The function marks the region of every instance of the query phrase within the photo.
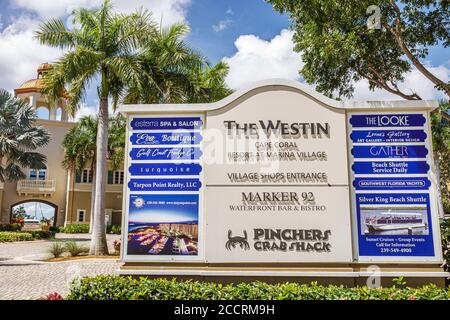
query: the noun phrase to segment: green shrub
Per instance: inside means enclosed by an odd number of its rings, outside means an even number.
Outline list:
[[[119,225],[112,225],[107,227],[107,233],[111,234],[115,234],[120,235],[121,233],[121,226]]]
[[[0,233],[0,242],[4,242],[23,241],[29,241],[33,240],[33,237],[31,233],[25,232],[15,232],[3,231],[1,232]]]
[[[120,277],[108,275],[82,278],[80,282],[72,287],[67,299],[78,300],[168,300],[176,299],[189,300],[227,300],[231,299],[240,300],[355,300],[446,300],[450,299],[449,291],[431,284],[417,288],[405,287],[400,288],[395,286],[383,288],[356,287],[352,288],[332,285],[328,286],[323,286],[316,283],[306,284],[291,283],[273,284],[258,282],[223,285],[219,284],[193,281],[180,281],[161,279],[150,279],[142,277],[136,280],[130,277]]]
[[[65,243],[65,250],[70,253],[70,255],[74,257],[83,254],[87,253],[89,250],[89,248],[82,246],[78,244],[74,241],[70,241]]]
[[[55,234],[55,233],[59,233],[60,232],[60,228],[56,226],[50,226],[49,229],[49,231]]]
[[[49,247],[49,252],[53,257],[57,258],[61,256],[66,250],[66,249],[63,243],[59,242],[53,242],[50,248]]]
[[[60,227],[60,232],[65,233],[89,233],[89,224],[70,224],[65,227]]]
[[[22,227],[21,225],[17,223],[12,223],[14,224],[0,224],[0,232],[5,231],[15,232],[16,231],[20,231]]]
[[[27,233],[30,233],[34,239],[49,239],[54,237],[54,233],[53,233],[49,231],[27,231]]]

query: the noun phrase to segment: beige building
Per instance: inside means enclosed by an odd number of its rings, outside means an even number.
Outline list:
[[[48,145],[36,151],[47,156],[46,170],[25,169],[28,178],[12,183],[0,183],[0,223],[10,223],[13,211],[22,206],[28,215],[40,220],[44,218],[50,220],[54,225],[59,226],[76,223],[89,223],[91,212],[91,201],[92,175],[89,167],[78,174],[69,171],[62,166],[64,151],[61,143],[67,131],[75,125],[64,109],[66,92],[64,92],[56,103],[50,104],[40,92],[42,85],[42,76],[51,66],[46,63],[39,65],[37,72],[37,78],[24,82],[21,86],[14,90],[16,96],[26,101],[36,109],[39,117],[37,124],[46,128],[52,137]],[[121,224],[122,192],[124,175],[123,170],[114,171],[110,170],[108,174],[108,182],[106,192],[106,211],[108,224]]]

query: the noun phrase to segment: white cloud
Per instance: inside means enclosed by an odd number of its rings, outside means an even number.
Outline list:
[[[76,113],[75,120],[79,120],[81,118],[85,116],[97,116],[98,112],[98,107],[96,106],[92,106],[88,105],[85,103],[81,103],[79,106],[79,108]]]
[[[292,80],[301,81],[301,78],[298,72],[304,65],[300,54],[293,51],[294,45],[292,41],[293,32],[284,29],[279,34],[269,41],[261,39],[254,35],[245,35],[239,36],[235,42],[237,51],[233,56],[222,59],[229,64],[230,68],[229,74],[226,80],[228,85],[233,89],[237,89],[247,84],[260,80],[272,78],[283,78]],[[415,68],[405,75],[405,81],[398,86],[405,93],[415,92],[423,99],[440,99],[445,98],[445,94],[435,89],[433,84]],[[401,100],[402,98],[398,96],[381,89],[373,91],[369,90],[368,80],[360,80],[355,85],[354,97],[350,100]],[[450,78],[450,69],[447,65],[433,66],[427,62],[427,68],[436,76],[445,82],[449,82]],[[307,85],[313,88],[314,86]]]
[[[224,30],[230,26],[233,22],[233,20],[229,19],[225,19],[227,20],[223,20],[219,21],[219,23],[215,25],[212,25],[212,29],[216,32],[219,32]]]
[[[36,78],[36,67],[43,62],[51,62],[57,59],[61,54],[60,50],[41,45],[34,39],[33,34],[42,20],[51,17],[60,17],[66,19],[73,9],[80,7],[91,8],[97,7],[101,4],[102,0],[19,0],[8,0],[12,6],[21,10],[21,15],[14,18],[0,33],[0,87],[10,91],[30,79]],[[130,12],[143,6],[153,12],[153,17],[158,23],[162,21],[164,25],[186,20],[187,10],[191,0],[115,0],[113,3],[117,11]]]
[[[36,78],[36,72],[37,66],[41,63],[54,60],[61,54],[60,50],[41,45],[33,37],[33,29],[34,31],[39,23],[35,20],[27,16],[22,16],[16,19],[0,33],[0,75],[0,87],[9,90],[16,88],[27,80]]]
[[[298,70],[303,66],[300,54],[293,51],[294,46],[292,40],[293,32],[285,29],[281,33],[269,41],[264,40],[254,35],[241,35],[236,39],[235,44],[237,51],[233,56],[222,59],[229,64],[230,70],[226,82],[231,88],[236,89],[255,81],[271,78],[284,78],[294,80],[299,80]]]
[[[77,121],[81,118],[85,116],[91,116],[96,117],[98,114],[98,103],[99,103],[98,99],[95,99],[95,100],[88,104],[84,102],[80,104],[75,116],[75,121]],[[118,112],[116,109],[114,112],[113,107],[111,99],[108,106],[109,108],[109,115],[112,116],[116,115]]]
[[[162,19],[164,25],[168,25],[177,22],[186,20],[187,8],[190,4],[191,0],[112,0],[113,5],[117,11],[126,12],[133,11],[142,7],[152,10],[154,19],[159,23]],[[103,0],[38,0],[10,0],[11,4],[15,7],[35,12],[42,18],[55,17],[61,17],[70,15],[73,10],[80,7],[89,8],[95,8],[100,6]]]

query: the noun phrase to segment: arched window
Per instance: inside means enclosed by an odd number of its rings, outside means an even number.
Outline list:
[[[41,119],[48,120],[50,116],[49,109],[46,107],[38,107],[37,109],[37,113],[38,119]]]
[[[56,111],[56,116],[55,120],[60,121],[62,120],[62,108],[60,107],[58,107]]]

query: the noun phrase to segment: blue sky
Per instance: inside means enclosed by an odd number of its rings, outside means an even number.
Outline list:
[[[288,17],[272,10],[272,6],[260,0],[113,0],[117,11],[128,12],[142,6],[152,10],[156,21],[162,21],[166,25],[179,21],[189,24],[191,31],[186,39],[190,45],[200,51],[213,63],[223,60],[229,64],[231,70],[226,82],[234,89],[237,89],[251,82],[268,78],[285,78],[302,81],[297,72],[302,66],[301,53],[293,52],[292,31],[288,30],[289,24]],[[42,62],[53,61],[63,53],[58,50],[39,45],[33,38],[33,33],[41,20],[53,17],[59,17],[66,21],[70,21],[70,12],[78,6],[92,8],[99,5],[100,0],[0,0],[0,73],[0,87],[12,90],[23,82],[36,76],[36,66]],[[450,81],[450,57],[449,50],[438,46],[431,49],[426,63],[434,74],[445,81]],[[414,90],[426,99],[443,98],[417,70],[413,70],[400,87],[406,90]],[[400,99],[384,91],[371,92],[364,80],[355,84],[356,88],[354,99],[375,100]],[[95,113],[97,102],[95,85],[89,91],[86,101],[81,107],[79,115]]]
[[[261,0],[247,0],[245,1],[239,0],[217,1],[205,0],[194,0],[187,14],[187,19],[191,26],[191,32],[187,39],[195,48],[200,48],[205,55],[213,62],[217,62],[225,56],[230,56],[237,52],[233,42],[241,35],[253,34],[263,39],[269,40],[281,32],[279,31],[289,26],[289,22],[287,16],[274,11],[271,5]],[[221,21],[224,29],[220,30],[217,27],[221,25]]]

